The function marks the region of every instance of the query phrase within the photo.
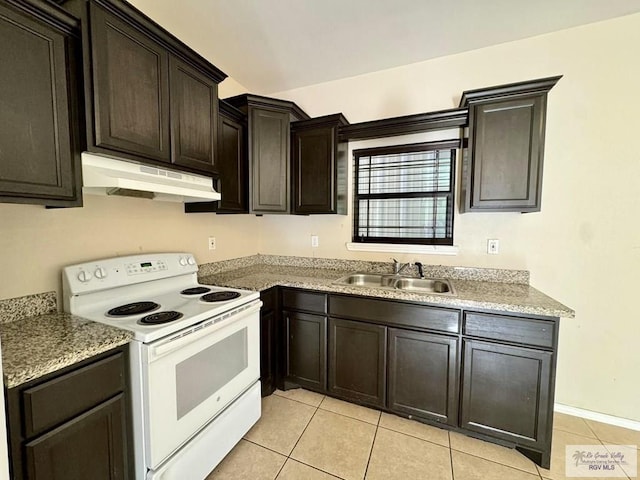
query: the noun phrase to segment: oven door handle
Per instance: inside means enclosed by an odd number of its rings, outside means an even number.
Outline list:
[[[234,317],[234,322],[259,311],[263,302],[258,301],[240,311],[234,310],[222,315],[219,321],[223,321],[223,324],[218,326],[215,321],[209,325],[205,326],[196,325],[180,336],[171,338],[149,349],[149,362],[153,361],[198,340],[202,338],[220,331],[232,323],[228,323],[228,318]],[[209,320],[202,323],[206,324]]]

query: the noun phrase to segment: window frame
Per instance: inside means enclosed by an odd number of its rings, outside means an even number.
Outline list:
[[[455,193],[456,161],[457,151],[460,147],[460,140],[454,139],[400,145],[376,147],[353,150],[354,174],[353,183],[353,207],[352,242],[358,244],[381,244],[449,246],[453,246],[455,207]],[[389,193],[381,194],[358,194],[359,168],[359,158],[364,157],[409,153],[424,151],[434,151],[437,150],[451,150],[450,188],[448,192],[415,192],[400,194]],[[439,196],[447,196],[447,213],[451,228],[451,236],[444,238],[412,238],[390,237],[363,237],[357,236],[359,219],[359,200],[363,198],[375,199],[394,198],[427,198]]]

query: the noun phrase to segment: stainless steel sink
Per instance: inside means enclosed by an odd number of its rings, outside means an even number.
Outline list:
[[[401,278],[396,281],[394,285],[397,289],[409,291],[445,294],[452,294],[452,289],[448,281],[439,279],[429,279],[407,278]]]
[[[453,295],[454,293],[452,286],[447,280],[441,279],[424,279],[387,274],[361,273],[353,273],[339,279],[332,283],[339,285],[355,286],[369,288],[380,288],[390,290],[399,290],[418,293]]]
[[[338,280],[334,283],[338,284],[353,285],[367,287],[379,287],[383,285],[382,281],[383,275],[379,274],[355,273],[356,274],[351,274]]]

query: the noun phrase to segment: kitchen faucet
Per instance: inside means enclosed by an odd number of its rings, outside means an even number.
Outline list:
[[[416,266],[418,270],[419,278],[423,279],[424,277],[423,264],[420,262],[414,262],[415,267]]]
[[[417,267],[418,273],[418,277],[422,279],[424,277],[423,264],[420,262],[414,262],[413,264],[410,262],[406,263],[402,263],[398,262],[395,258],[392,258],[393,262],[394,271],[394,275],[400,275],[405,269],[414,265]]]
[[[392,258],[393,262],[393,267],[394,275],[400,275],[403,270],[411,266],[411,263],[402,263],[398,262],[395,258]]]

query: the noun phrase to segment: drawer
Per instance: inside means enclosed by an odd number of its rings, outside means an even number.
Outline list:
[[[458,310],[418,305],[392,301],[339,295],[331,295],[329,302],[329,312],[330,316],[356,319],[394,326],[410,327],[452,333],[459,333],[460,329],[459,324],[460,314]]]
[[[277,292],[277,288],[271,288],[267,290],[260,293],[260,298],[264,305],[260,308],[265,312],[270,311],[275,309],[276,307]]]
[[[125,389],[125,361],[123,353],[120,352],[112,356],[88,365],[36,386],[24,390],[21,395],[24,408],[24,420],[25,438],[31,438],[82,413],[112,397]]]
[[[463,334],[478,337],[547,348],[553,348],[556,324],[552,321],[515,317],[500,315],[469,312],[465,312]]]
[[[322,293],[299,291],[301,290],[287,289],[283,289],[282,294],[282,305],[283,309],[299,310],[312,312],[326,314],[327,310],[327,295]]]

